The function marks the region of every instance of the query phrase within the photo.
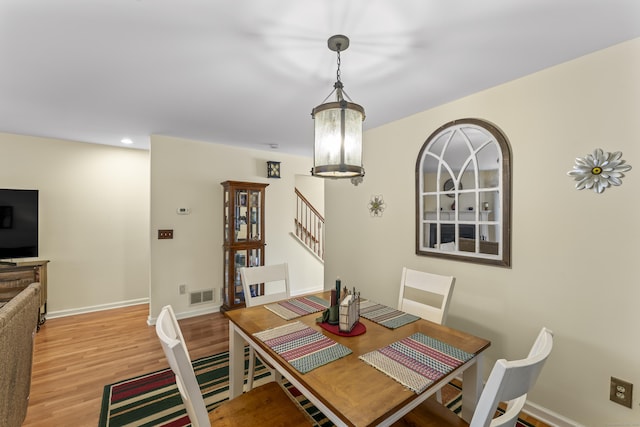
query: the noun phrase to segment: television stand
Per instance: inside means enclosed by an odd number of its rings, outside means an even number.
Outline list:
[[[32,283],[37,282],[41,283],[40,298],[40,305],[39,312],[38,327],[45,323],[47,310],[47,266],[48,260],[36,260],[34,261],[0,262],[0,301],[8,301]]]

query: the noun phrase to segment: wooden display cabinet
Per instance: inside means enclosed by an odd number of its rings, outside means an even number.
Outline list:
[[[223,187],[223,219],[224,225],[223,260],[223,268],[222,311],[244,307],[244,294],[239,269],[241,267],[250,267],[264,265],[264,252],[265,248],[264,231],[264,221],[265,189],[269,184],[234,181],[227,181],[220,183]]]

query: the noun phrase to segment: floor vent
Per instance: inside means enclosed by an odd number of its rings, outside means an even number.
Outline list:
[[[205,303],[214,301],[214,289],[209,289],[207,290],[196,291],[190,293],[190,305]]]

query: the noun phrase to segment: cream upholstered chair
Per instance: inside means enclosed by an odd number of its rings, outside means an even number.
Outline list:
[[[455,281],[455,277],[449,276],[444,276],[410,269],[403,267],[399,296],[398,309],[436,323],[441,324],[445,323],[451,296],[453,292]]]
[[[171,306],[165,306],[158,317],[156,325],[156,331],[169,364],[176,377],[176,383],[193,427],[217,426],[278,425],[305,426],[311,425],[310,421],[287,395],[278,383],[268,383],[221,405],[208,414],[181,331]]]
[[[543,327],[540,332],[526,359],[510,361],[503,359],[496,361],[484,388],[470,423],[465,422],[446,407],[430,399],[419,406],[393,426],[454,427],[513,427],[526,401],[527,394],[533,387],[553,347],[553,332]],[[507,402],[505,413],[494,418],[500,402]]]
[[[283,300],[290,298],[290,293],[288,269],[288,263],[251,267],[243,267],[239,269],[244,293],[245,305],[248,307],[267,304]],[[251,390],[253,386],[253,382],[255,371],[256,356],[253,347],[250,348],[248,377],[247,382],[247,390]],[[274,369],[270,369],[273,376],[276,381],[280,382],[280,376]],[[263,295],[259,295],[259,289],[262,284],[264,287]]]

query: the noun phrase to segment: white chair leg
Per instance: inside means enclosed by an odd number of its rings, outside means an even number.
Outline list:
[[[246,390],[247,392],[251,390],[252,390],[255,373],[255,357],[256,359],[255,353],[253,347],[250,347],[249,354],[249,364],[247,378],[247,386]]]
[[[438,403],[442,404],[442,393],[441,389],[436,391],[436,399]]]
[[[252,390],[253,386],[254,379],[255,373],[255,368],[257,357],[253,348],[254,347],[249,347],[249,363],[247,377],[247,381],[246,392]],[[280,383],[282,382],[282,375],[275,369],[267,365],[267,369],[271,372],[272,377],[271,380]]]

